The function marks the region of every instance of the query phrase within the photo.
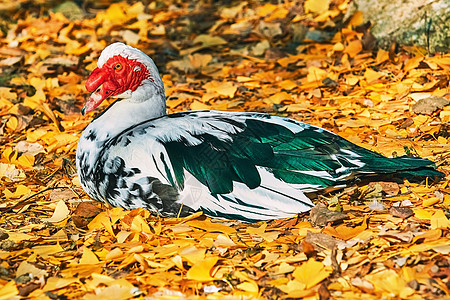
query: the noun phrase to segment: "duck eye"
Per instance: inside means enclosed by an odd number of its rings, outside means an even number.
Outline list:
[[[122,69],[122,64],[120,63],[118,63],[114,65],[114,69],[117,71]]]

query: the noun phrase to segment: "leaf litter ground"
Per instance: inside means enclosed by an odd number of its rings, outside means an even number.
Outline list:
[[[450,54],[425,55],[426,50],[415,47],[392,48],[388,51],[374,48],[374,41],[358,13],[344,22],[348,1],[307,1],[285,1],[280,3],[159,1],[142,4],[83,2],[83,11],[76,5],[65,11],[62,6],[48,7],[38,1],[19,1],[0,4],[1,20],[0,76],[1,161],[0,299],[76,299],[176,299],[180,298],[219,299],[286,298],[441,299],[450,297],[449,222],[450,189],[448,176],[439,183],[376,182],[316,196],[314,210],[294,218],[253,224],[212,220],[199,213],[183,219],[160,219],[141,209],[130,211],[103,206],[90,200],[80,187],[74,165],[77,138],[93,116],[82,117],[79,112],[87,95],[84,84],[102,49],[111,42],[120,41],[139,47],[155,59],[165,83],[169,112],[203,109],[258,111],[286,116],[326,128],[357,144],[387,156],[416,155],[434,160],[442,172],[449,173],[449,80]]]

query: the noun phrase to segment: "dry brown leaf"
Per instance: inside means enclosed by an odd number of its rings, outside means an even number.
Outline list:
[[[324,226],[330,223],[342,221],[348,217],[347,215],[341,212],[329,210],[324,204],[320,203],[313,207],[310,212],[311,220],[311,222],[316,226]]]

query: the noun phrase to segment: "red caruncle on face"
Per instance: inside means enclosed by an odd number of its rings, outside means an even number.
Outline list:
[[[86,82],[86,87],[88,91],[93,92],[87,102],[84,109],[84,113],[90,112],[103,102],[107,97],[119,95],[129,90],[134,92],[146,78],[152,80],[151,75],[147,68],[141,63],[134,59],[125,58],[119,54],[108,59],[102,67],[94,69]]]
[[[134,91],[137,87],[141,85],[143,80],[150,78],[150,74],[145,66],[141,63],[134,59],[125,58],[119,55],[115,55],[117,56],[112,57],[101,67],[111,74],[111,87],[115,88],[113,95],[118,95],[128,90]]]

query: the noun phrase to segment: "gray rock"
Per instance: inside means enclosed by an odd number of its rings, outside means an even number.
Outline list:
[[[348,18],[358,10],[363,13],[364,22],[372,23],[371,32],[377,40],[380,47],[387,49],[393,41],[401,45],[415,45],[425,47],[430,53],[441,52],[446,52],[450,50],[450,0],[445,0],[353,0],[345,17]]]

